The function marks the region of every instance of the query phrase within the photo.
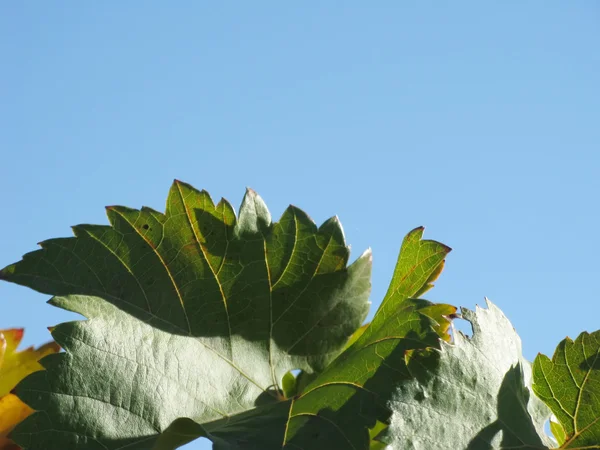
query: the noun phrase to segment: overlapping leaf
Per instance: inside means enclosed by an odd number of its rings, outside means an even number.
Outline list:
[[[330,219],[318,229],[305,213],[294,207],[287,208],[279,223],[273,224],[265,204],[252,190],[246,193],[238,218],[226,200],[214,205],[208,194],[176,181],[170,192],[165,215],[145,207],[140,211],[122,207],[108,207],[109,226],[80,225],[74,228],[75,238],[54,239],[41,243],[42,249],[24,256],[23,260],[2,270],[1,277],[53,295],[52,304],[85,315],[89,320],[60,324],[52,333],[67,353],[45,359],[46,371],[30,376],[18,388],[19,395],[39,413],[34,414],[15,431],[14,437],[31,449],[70,448],[169,448],[199,435],[208,435],[219,448],[244,447],[258,431],[253,421],[276,424],[260,438],[281,448],[290,401],[283,401],[281,381],[287,371],[298,368],[308,373],[321,371],[336,355],[367,314],[370,285],[371,256],[368,251],[347,268],[349,254],[338,219]],[[243,439],[238,431],[247,430]]]
[[[409,370],[415,376],[412,380],[401,384],[394,396],[392,406],[394,411],[390,427],[391,450],[448,450],[545,449],[553,443],[542,430],[551,413],[531,391],[531,366],[522,356],[520,339],[508,320],[496,306],[488,301],[488,309],[477,308],[475,312],[463,309],[463,315],[473,326],[473,336],[470,340],[460,333],[454,332],[454,344],[443,343],[441,350],[430,350],[426,355],[415,353],[409,363]],[[432,357],[438,358],[439,363],[434,376],[423,365],[424,361],[428,364]]]
[[[403,243],[399,258],[389,290],[371,324],[362,327],[351,337],[349,347],[321,373],[304,384],[302,377],[298,380],[300,391],[293,399],[285,420],[279,420],[271,409],[268,414],[269,422],[266,426],[263,417],[248,415],[236,438],[231,434],[225,435],[215,448],[222,449],[236,448],[336,450],[375,450],[383,448],[383,444],[372,440],[385,427],[391,413],[387,404],[396,384],[412,376],[406,368],[406,358],[412,349],[439,346],[440,337],[448,340],[449,317],[455,313],[455,308],[448,305],[434,305],[429,302],[411,297],[428,290],[439,275],[449,248],[435,241],[422,240],[423,228],[417,228],[407,235]],[[284,426],[280,441],[268,441],[264,426],[269,429]],[[193,432],[193,425],[182,423],[180,432],[187,427],[187,432]],[[215,430],[212,436],[218,436],[219,432]],[[436,366],[433,360],[431,370]]]
[[[358,330],[350,340],[351,344],[329,367],[308,382],[300,391],[286,406],[286,417],[277,416],[283,409],[279,404],[260,415],[251,412],[242,421],[236,420],[237,434],[219,432],[219,427],[228,425],[231,421],[209,424],[216,449],[246,448],[251,449],[365,450],[383,448],[381,444],[371,440],[385,425],[391,413],[387,405],[395,385],[411,376],[406,366],[406,357],[412,349],[439,346],[440,337],[447,340],[449,323],[446,317],[455,313],[455,308],[448,305],[437,305],[410,297],[428,289],[440,273],[444,258],[451,249],[435,241],[422,240],[423,228],[418,228],[409,233],[403,243],[398,262],[389,290],[371,324]],[[180,421],[174,433],[194,434],[194,424],[187,421]],[[282,435],[275,435],[270,431],[280,428]],[[432,361],[432,370],[436,364]]]
[[[209,436],[216,449],[367,449],[370,441],[368,429],[389,419],[387,404],[394,383],[411,376],[406,367],[406,355],[412,349],[437,346],[440,335],[447,339],[448,316],[455,308],[412,299],[429,289],[441,270],[449,248],[436,242],[421,240],[423,229],[413,230],[405,240],[388,294],[374,319],[342,355],[335,359],[351,334],[357,330],[366,314],[371,262],[369,251],[347,268],[348,252],[338,220],[332,218],[318,229],[302,211],[290,206],[278,223],[272,224],[267,208],[257,194],[248,190],[237,218],[226,200],[215,206],[206,192],[199,192],[179,181],[171,189],[165,215],[149,209],[107,208],[111,226],[75,226],[75,238],[54,239],[41,243],[42,248],[1,271],[1,277],[53,295],[52,304],[83,314],[88,320],[58,325],[52,333],[67,353],[44,359],[45,372],[32,375],[19,386],[18,392],[37,412],[15,430],[14,437],[31,449],[71,448],[75,449],[172,448],[199,436]],[[286,400],[282,378],[290,369],[302,369],[303,382],[286,381],[285,391],[298,394]]]
[[[447,341],[449,322],[446,317],[455,314],[455,308],[448,305],[435,305],[427,301],[410,298],[428,290],[441,271],[445,257],[451,249],[435,241],[422,240],[423,228],[416,228],[405,238],[389,290],[371,324],[363,330],[352,345],[343,353],[298,396],[294,398],[286,431],[285,442],[291,444],[289,448],[320,449],[341,449],[366,450],[372,445],[375,449],[378,444],[372,441],[367,428],[375,428],[376,432],[390,417],[388,403],[397,384],[412,377],[407,367],[407,357],[412,350],[439,346],[440,336]],[[431,361],[431,369],[435,368],[435,361]]]
[[[33,412],[31,408],[25,404],[15,395],[11,392],[20,380],[30,374],[43,368],[37,361],[48,354],[59,352],[60,347],[52,342],[44,345],[37,349],[32,347],[18,352],[17,348],[23,337],[23,329],[0,330],[0,450],[6,450],[19,448],[6,436],[14,427]]]
[[[553,432],[558,436],[561,443],[561,449],[600,449],[600,330],[593,333],[582,332],[575,341],[568,338],[559,343],[551,361],[547,356],[541,354],[535,359],[533,367],[534,392],[548,405],[558,420],[552,427]]]

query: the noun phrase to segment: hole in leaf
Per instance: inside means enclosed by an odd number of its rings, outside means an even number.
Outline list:
[[[183,446],[178,447],[179,449],[180,450],[184,449],[191,450],[202,448],[212,448],[212,441],[206,438],[202,437],[188,443],[183,445]]]
[[[467,337],[470,338],[473,336],[473,330],[472,326],[470,322],[464,319],[457,318],[453,320],[453,327],[450,332],[453,335],[452,338],[454,342],[454,337],[453,333],[460,332]]]
[[[544,424],[544,430],[547,435],[552,436],[553,436],[553,434],[550,427],[550,419],[547,419]]]
[[[149,228],[149,225],[147,224],[145,224],[141,227],[146,230],[150,229]]]

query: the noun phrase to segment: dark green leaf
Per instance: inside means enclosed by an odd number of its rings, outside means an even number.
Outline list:
[[[275,225],[263,201],[251,189],[246,193],[238,218],[226,200],[214,205],[208,194],[176,181],[170,191],[165,215],[148,208],[137,210],[121,207],[107,207],[110,226],[81,225],[74,228],[75,238],[52,239],[41,243],[42,249],[24,256],[23,260],[4,269],[0,277],[55,296],[50,303],[84,315],[89,320],[60,324],[52,334],[67,352],[42,361],[47,370],[28,377],[18,388],[19,395],[37,411],[13,433],[18,442],[31,449],[120,449],[171,448],[204,434],[215,441],[215,448],[281,448],[291,401],[283,399],[282,376],[291,369],[300,369],[309,374],[321,371],[338,355],[350,335],[359,327],[367,314],[372,255],[368,251],[347,268],[349,253],[339,221],[334,217],[318,228],[305,213],[291,205]]]
[[[454,344],[443,343],[441,350],[416,351],[407,366],[414,378],[400,385],[395,394],[392,406],[394,411],[390,427],[391,443],[394,450],[414,449],[459,450],[522,449],[544,449],[553,442],[544,434],[543,427],[551,413],[531,391],[531,366],[522,356],[520,339],[507,319],[497,307],[488,302],[488,309],[477,308],[475,312],[463,309],[463,317],[472,323],[474,334],[470,340],[454,330]],[[433,377],[430,370],[432,357],[438,360],[438,366]]]
[[[550,408],[558,420],[560,427],[556,425],[552,428],[558,439],[563,441],[561,448],[568,449],[600,449],[600,330],[593,333],[582,332],[574,342],[568,338],[562,341],[558,346],[551,361],[546,355],[538,355],[533,366],[534,391]]]

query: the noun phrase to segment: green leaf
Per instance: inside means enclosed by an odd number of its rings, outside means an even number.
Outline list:
[[[559,445],[561,445],[565,443],[567,437],[565,432],[562,426],[558,423],[552,420],[550,420],[550,429],[553,435],[556,439],[557,440]]]
[[[550,408],[556,417],[559,423],[552,428],[562,442],[561,448],[568,449],[600,449],[600,330],[593,333],[582,332],[575,341],[568,338],[562,341],[558,346],[551,361],[547,356],[540,354],[536,357],[533,367],[534,391]]]
[[[297,380],[293,373],[288,371],[284,375],[282,381],[282,388],[283,394],[285,398],[289,398],[297,394]]]
[[[387,405],[396,384],[411,377],[406,364],[406,359],[411,350],[439,346],[440,336],[448,340],[447,332],[450,323],[445,317],[455,314],[455,308],[448,305],[435,305],[424,300],[410,298],[421,291],[441,265],[450,249],[435,241],[422,240],[423,228],[417,228],[407,235],[403,243],[398,262],[389,290],[372,322],[346,351],[339,356],[325,371],[318,375],[293,401],[284,441],[290,448],[319,449],[342,449],[363,450],[381,447],[377,442],[371,442],[369,430],[377,427],[377,420],[386,424],[391,413]]]
[[[385,436],[388,429],[388,425],[380,421],[377,421],[374,427],[369,430],[370,445],[369,450],[383,450],[387,447],[387,443],[385,441]]]
[[[496,306],[487,300],[488,309],[477,308],[475,312],[463,309],[462,316],[472,324],[474,334],[471,340],[454,330],[454,344],[443,343],[441,349],[413,353],[408,366],[413,378],[399,386],[392,402],[393,414],[390,427],[391,442],[393,450],[412,449],[460,450],[523,449],[545,449],[553,442],[544,434],[543,427],[551,413],[531,391],[531,366],[522,356],[521,341],[508,320]],[[429,370],[431,358],[439,360],[437,370],[432,374]]]
[[[321,372],[340,352],[350,335],[359,327],[367,314],[372,255],[368,251],[347,268],[349,253],[339,221],[334,217],[318,228],[305,213],[291,205],[275,225],[262,199],[248,189],[237,217],[225,199],[214,205],[209,195],[177,180],[171,188],[165,215],[148,208],[137,210],[117,206],[106,208],[110,226],[82,225],[74,227],[75,238],[51,239],[40,244],[43,249],[24,255],[23,260],[2,270],[0,277],[55,296],[51,304],[84,315],[88,320],[61,324],[53,330],[53,337],[67,352],[44,359],[46,371],[35,373],[19,384],[18,393],[36,412],[14,431],[14,439],[29,449],[69,449],[173,448],[202,435],[215,441],[215,448],[281,448],[291,401],[284,398],[282,380],[286,372],[298,368],[308,374]]]

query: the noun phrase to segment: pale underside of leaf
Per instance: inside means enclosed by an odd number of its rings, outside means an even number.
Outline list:
[[[463,309],[463,317],[473,325],[473,336],[470,340],[457,331],[452,332],[455,338],[453,344],[443,343],[440,351],[434,350],[424,353],[415,352],[407,366],[414,377],[398,387],[391,405],[393,413],[390,429],[391,442],[390,449],[397,450],[412,449],[416,450],[435,449],[443,450],[546,449],[552,442],[543,432],[544,424],[550,413],[531,391],[531,365],[522,358],[520,339],[510,323],[498,308],[488,301],[488,309],[477,308],[475,312]],[[439,360],[435,373],[431,376],[423,364],[433,357]]]

